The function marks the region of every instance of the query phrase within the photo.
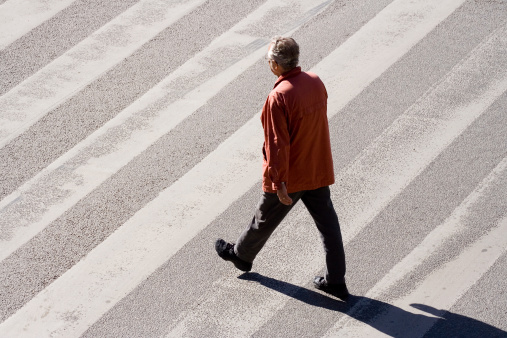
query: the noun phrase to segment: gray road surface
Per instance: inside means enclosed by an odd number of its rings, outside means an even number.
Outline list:
[[[237,1],[174,0],[104,1],[85,0],[31,1],[25,6],[14,0],[0,1],[0,79],[0,337],[343,337],[507,337],[507,33],[507,2],[475,0],[364,0],[352,1],[267,0]],[[283,221],[255,262],[251,273],[242,273],[217,257],[212,246],[218,236],[233,242],[250,219],[260,194],[262,133],[258,114],[275,80],[263,58],[271,36],[292,35],[301,46],[300,66],[321,76],[329,91],[329,117],[336,181],[331,190],[344,235],[350,300],[346,303],[313,289],[311,280],[324,270],[323,252],[314,224],[301,203]]]

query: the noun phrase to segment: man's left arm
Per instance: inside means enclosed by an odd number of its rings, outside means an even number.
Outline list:
[[[270,178],[273,183],[272,188],[276,191],[281,203],[288,205],[292,204],[292,199],[288,196],[286,184],[288,179],[290,148],[290,137],[286,112],[284,110],[282,98],[277,95],[271,96],[268,100],[268,106],[266,110],[265,122],[266,142],[265,146],[266,148],[268,167],[268,173]]]

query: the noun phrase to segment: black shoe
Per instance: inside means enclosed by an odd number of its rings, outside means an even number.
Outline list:
[[[314,281],[314,285],[315,287],[340,299],[345,300],[348,298],[349,294],[345,283],[341,284],[332,284],[328,283],[326,279],[323,277],[315,277]]]
[[[219,256],[223,259],[227,261],[231,261],[238,269],[246,272],[251,271],[252,263],[247,262],[237,257],[234,251],[234,244],[226,242],[222,239],[218,239],[215,244],[215,248]]]

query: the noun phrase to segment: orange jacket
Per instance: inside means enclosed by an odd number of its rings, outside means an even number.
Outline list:
[[[334,175],[327,114],[327,92],[325,86],[317,75],[309,72],[301,72],[301,67],[296,67],[278,78],[263,107],[261,118],[265,138],[263,148],[264,159],[263,166],[263,188],[265,192],[275,193],[282,181],[286,183],[288,193],[306,190],[311,190],[333,184],[335,179]]]

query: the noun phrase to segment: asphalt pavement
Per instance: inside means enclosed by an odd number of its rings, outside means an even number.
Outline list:
[[[507,2],[502,0],[356,0],[254,0],[250,1],[162,0],[117,1],[71,0],[0,1],[0,337],[507,337]],[[214,242],[218,237],[234,242],[251,218],[261,193],[262,135],[260,111],[276,80],[264,59],[271,36],[290,35],[299,43],[301,69],[319,74],[328,89],[328,112],[336,182],[330,189],[344,238],[347,263],[346,281],[352,296],[345,302],[313,288],[312,279],[324,271],[324,256],[317,229],[302,203],[295,206],[254,261],[252,272],[243,273],[215,255]]]

